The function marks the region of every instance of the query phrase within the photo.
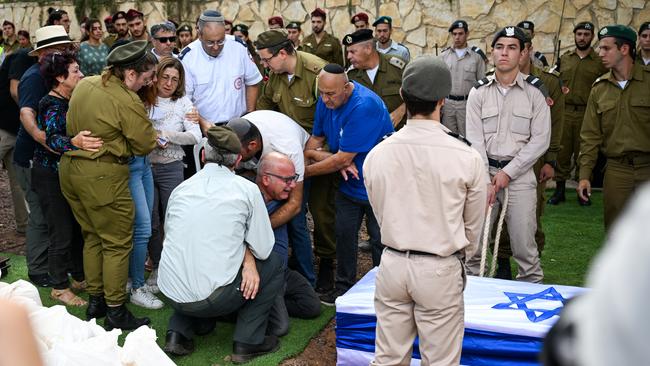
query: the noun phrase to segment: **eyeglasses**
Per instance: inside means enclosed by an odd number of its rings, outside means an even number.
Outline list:
[[[274,174],[269,172],[265,172],[264,174],[270,176],[275,177],[284,181],[285,184],[288,185],[294,182],[297,182],[299,175],[297,174],[295,174],[291,176],[283,176]]]
[[[179,78],[173,77],[168,76],[170,75],[163,75],[159,78],[165,83],[170,82],[170,81],[174,84],[180,83],[179,82]]]
[[[222,46],[225,44],[226,40],[225,38],[218,41],[203,41],[203,42],[207,47]]]
[[[272,54],[270,57],[266,58],[260,58],[261,61],[267,63],[267,65],[270,61],[272,59],[278,55],[278,53],[274,53],[276,54]]]
[[[156,40],[162,43],[166,43],[168,42],[172,43],[176,42],[176,36],[171,36],[169,37],[155,37]]]

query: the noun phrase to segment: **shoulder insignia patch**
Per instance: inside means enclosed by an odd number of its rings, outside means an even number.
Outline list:
[[[479,88],[483,86],[490,85],[494,79],[488,78],[487,77],[477,81],[474,85],[474,87],[478,89]]]
[[[410,57],[410,50],[404,45],[400,43],[397,43],[398,45],[403,47],[407,52],[409,55]]]
[[[444,48],[440,51],[441,53],[451,50],[451,46],[449,46]]]
[[[453,137],[466,144],[471,147],[471,143],[463,136],[457,133],[450,131],[448,131],[447,134],[452,137]]]
[[[525,81],[537,88],[542,93],[545,98],[549,96],[548,90],[547,89],[540,78],[533,75],[528,75],[525,79]]]
[[[406,63],[401,59],[397,57],[390,57],[389,63],[394,66],[400,69],[402,69],[405,67]]]
[[[186,46],[180,53],[178,57],[180,61],[181,60],[182,61],[185,56],[191,51],[191,48],[188,46]]]
[[[485,54],[483,50],[476,46],[472,46],[471,49],[473,51],[479,55],[485,62],[487,62],[489,61],[486,54]]]
[[[534,57],[541,61],[545,68],[549,66],[548,62],[546,58],[541,52],[537,51],[536,51],[534,55]]]
[[[247,45],[240,37],[234,36],[235,41],[236,41],[240,44],[247,48]]]

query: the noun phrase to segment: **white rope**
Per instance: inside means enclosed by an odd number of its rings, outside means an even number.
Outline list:
[[[508,188],[504,188],[504,198],[501,206],[501,210],[498,221],[492,258],[491,265],[489,273],[489,277],[493,277],[496,271],[498,250],[501,233],[502,233],[503,225],[508,204],[508,197],[509,195]],[[492,210],[492,206],[488,206],[483,234],[483,239],[481,257],[479,276],[484,277],[486,268],[487,250],[489,243],[491,223],[490,219]]]

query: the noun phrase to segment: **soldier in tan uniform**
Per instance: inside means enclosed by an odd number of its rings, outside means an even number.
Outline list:
[[[271,73],[262,93],[257,102],[257,109],[277,110],[289,116],[310,134],[312,133],[317,99],[317,76],[327,62],[314,55],[294,49],[284,30],[270,30],[259,35],[255,43],[259,55],[264,66],[269,68]],[[290,223],[289,228],[291,244],[295,252],[296,248],[311,252],[311,243],[308,235],[297,237],[298,233],[307,230],[299,220],[304,220],[306,201],[314,219],[314,243],[315,253],[320,259],[318,279],[316,287],[319,292],[326,292],[332,289],[334,284],[334,260],[336,256],[336,244],[334,230],[334,221],[335,215],[334,200],[337,189],[336,183],[338,178],[336,173],[305,179],[304,187],[297,186],[290,195],[290,200],[295,200],[296,204],[302,203],[302,210]],[[303,257],[298,255],[299,267],[303,275],[313,284],[314,277],[311,255]]]
[[[406,109],[399,92],[401,86],[403,70],[406,64],[403,60],[396,56],[380,54],[376,50],[372,29],[361,29],[344,37],[343,43],[347,48],[347,55],[352,66],[347,70],[348,79],[356,81],[370,89],[381,97],[389,111],[393,125],[396,130],[404,126],[406,119]]]
[[[558,166],[556,173],[556,188],[554,194],[548,199],[548,204],[555,205],[565,201],[565,181],[571,178],[571,172],[578,161],[578,153],[580,149],[580,132],[587,102],[592,84],[598,77],[607,71],[597,53],[591,46],[595,33],[594,25],[589,22],[580,22],[574,28],[574,38],[576,49],[567,52],[560,58],[559,69],[565,95],[564,125],[562,134],[561,147],[557,160]],[[588,205],[588,201],[578,202],[583,205]],[[578,165],[576,171],[580,170]]]
[[[545,98],[535,83],[535,77],[526,76],[519,71],[519,61],[524,51],[526,36],[520,28],[509,26],[497,32],[492,43],[492,58],[496,68],[494,79],[481,79],[471,91],[467,106],[467,138],[481,155],[484,161],[488,183],[488,203],[493,206],[494,213],[491,218],[496,219],[496,214],[504,204],[505,188],[509,193],[506,209],[506,219],[513,255],[518,265],[518,280],[530,282],[542,282],[543,273],[535,240],[536,220],[537,180],[533,171],[533,166],[549,147],[551,124],[550,111]],[[471,274],[479,274],[481,251],[479,250],[467,262]]]
[[[304,38],[302,44],[302,51],[304,51],[315,55],[330,63],[334,63],[343,66],[344,64],[342,48],[339,39],[328,33],[324,29],[326,22],[326,12],[319,8],[316,8],[311,14],[312,34]]]
[[[466,103],[469,92],[477,81],[485,77],[485,63],[481,55],[468,47],[467,40],[469,35],[468,24],[462,20],[457,20],[449,28],[453,41],[453,45],[443,50],[440,56],[450,69],[452,76],[452,88],[450,93],[447,97],[442,112],[442,121],[443,125],[452,131],[463,136],[466,136]]]
[[[650,65],[650,22],[644,22],[640,27],[638,33],[639,43],[639,47],[637,51],[637,55],[636,62],[637,62],[643,65]]]
[[[441,108],[451,88],[452,78],[444,62],[431,56],[422,56],[412,61],[405,69],[402,87],[402,95],[409,113],[409,119],[406,126],[376,146],[368,155],[363,166],[368,197],[381,229],[382,242],[386,245],[376,279],[375,300],[377,323],[375,357],[370,365],[409,365],[414,337],[419,334],[419,348],[423,365],[458,365],[460,361],[464,326],[463,319],[464,310],[463,293],[465,281],[463,258],[472,255],[477,247],[485,214],[486,202],[487,174],[480,155],[467,144],[465,139],[451,132],[439,122]]]
[[[146,155],[156,147],[156,135],[143,104],[136,92],[143,87],[151,84],[155,76],[156,57],[148,52],[147,41],[134,41],[128,44],[118,47],[109,54],[107,61],[109,69],[100,76],[87,77],[80,82],[72,96],[67,117],[67,132],[71,137],[84,130],[93,131],[93,136],[103,139],[103,146],[96,152],[77,150],[66,153],[61,159],[59,169],[61,189],[82,229],[84,240],[84,270],[88,286],[89,302],[86,314],[88,319],[106,317],[105,328],[135,329],[142,325],[149,324],[149,318],[135,318],[124,305],[127,299],[126,287],[134,221],[134,207],[128,185],[129,173],[128,161],[134,155]]]
[[[302,50],[301,43],[301,33],[302,35],[301,27],[301,23],[299,22],[293,21],[288,23],[286,27],[287,35],[288,39],[293,43],[294,47],[298,50]]]
[[[590,174],[596,162],[598,150],[602,151],[607,159],[603,188],[605,229],[610,228],[634,191],[650,179],[650,69],[635,62],[636,33],[630,28],[622,25],[610,25],[602,28],[598,34],[599,40],[599,53],[604,65],[611,70],[595,81],[588,101],[580,136],[581,140],[579,161],[580,165],[580,179],[577,192],[583,199],[587,199],[591,192]]]
[[[529,56],[533,65],[537,67],[542,69],[547,68],[549,64],[544,54],[538,51],[534,51],[536,52],[531,52]],[[534,39],[535,34],[534,29],[535,29],[535,25],[532,21],[526,20],[517,24],[517,27],[521,28],[524,32],[531,40]]]

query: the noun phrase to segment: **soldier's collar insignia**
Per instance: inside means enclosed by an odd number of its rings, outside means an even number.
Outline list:
[[[515,31],[514,27],[507,27],[505,28],[506,36],[511,37],[515,35]]]

